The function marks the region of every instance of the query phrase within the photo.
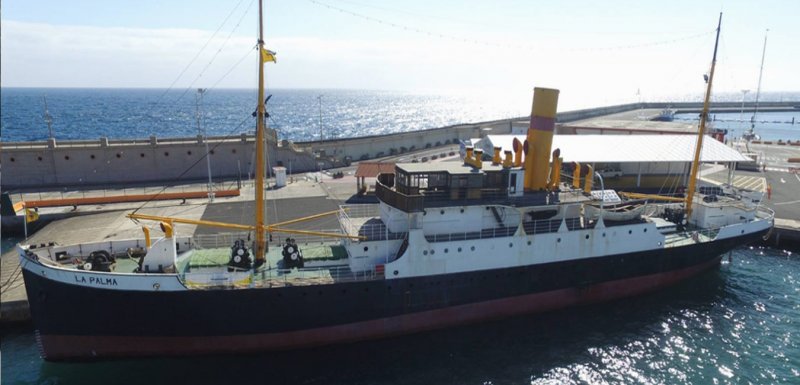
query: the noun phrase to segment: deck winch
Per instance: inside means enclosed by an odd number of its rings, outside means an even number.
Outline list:
[[[78,270],[94,271],[111,272],[116,261],[116,260],[108,251],[102,250],[98,250],[90,253],[88,257],[82,263],[78,265]]]
[[[303,255],[294,238],[287,238],[283,247],[282,254],[283,258],[284,268],[289,269],[296,268],[294,267],[300,268],[304,267]]]
[[[252,264],[252,260],[250,256],[250,252],[246,245],[245,240],[241,239],[235,241],[233,246],[231,248],[231,254],[230,259],[228,263],[228,271],[230,272],[236,270],[249,270]]]

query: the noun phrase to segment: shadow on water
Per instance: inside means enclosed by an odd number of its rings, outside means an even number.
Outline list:
[[[587,359],[587,348],[608,345],[622,345],[635,340],[648,331],[656,331],[664,318],[685,310],[704,312],[728,292],[720,271],[714,270],[667,290],[641,297],[540,315],[522,317],[378,341],[292,352],[236,356],[214,356],[107,361],[96,363],[48,363],[40,360],[35,348],[29,348],[33,334],[11,335],[3,345],[27,344],[23,354],[14,358],[19,364],[17,368],[28,373],[10,374],[14,383],[95,384],[215,384],[239,382],[281,384],[337,384],[528,383],[550,371]],[[9,368],[4,366],[3,378]]]

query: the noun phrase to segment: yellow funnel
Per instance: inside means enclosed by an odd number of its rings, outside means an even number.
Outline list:
[[[530,125],[527,135],[528,149],[525,159],[525,191],[536,191],[546,189],[549,170],[549,159],[557,109],[557,104],[559,91],[555,89],[539,88],[534,88],[534,94]]]

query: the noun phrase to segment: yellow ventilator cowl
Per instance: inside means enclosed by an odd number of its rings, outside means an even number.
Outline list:
[[[532,110],[530,125],[527,135],[528,149],[525,160],[525,190],[531,191],[547,190],[550,163],[549,158],[551,151],[559,91],[555,89],[542,88],[536,87],[534,91]]]
[[[556,170],[557,170],[556,166],[557,160],[560,155],[560,149],[555,149],[552,154],[549,181],[548,179],[547,188],[549,190],[553,190],[555,185],[556,175]]]
[[[512,151],[508,150],[505,150],[504,153],[505,157],[503,163],[503,167],[505,168],[509,168],[513,166],[513,158]]]
[[[501,162],[501,154],[500,156],[501,151],[501,147],[494,147],[493,150],[494,150],[493,157],[492,161],[493,165],[499,165]]]
[[[464,160],[466,164],[470,164],[470,161],[473,156],[473,149],[472,147],[468,147],[467,146],[465,155]]]
[[[586,175],[585,178],[584,188],[584,192],[588,194],[591,193],[592,186],[593,182],[593,168],[591,165],[587,165],[588,170]]]
[[[160,226],[161,230],[165,233],[165,237],[168,238],[172,238],[173,234],[173,226],[166,222],[160,222]]]
[[[561,181],[561,170],[563,162],[563,158],[559,157],[556,161],[557,161],[557,163],[555,167],[556,169],[556,173],[554,185],[554,190],[558,190],[560,189]]]
[[[142,226],[142,228],[145,238],[145,242],[146,248],[150,248],[151,246],[150,230],[146,226]]]
[[[573,162],[574,166],[573,177],[573,187],[576,189],[580,189],[581,166],[579,162]]]
[[[513,166],[516,167],[520,167],[522,163],[522,158],[523,146],[519,139],[515,138],[514,139],[512,143],[513,145],[514,157],[514,161]]]

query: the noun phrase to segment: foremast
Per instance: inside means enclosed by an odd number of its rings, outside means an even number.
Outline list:
[[[265,117],[266,109],[264,100],[264,76],[265,52],[263,36],[263,5],[261,0],[259,0],[259,19],[258,58],[259,62],[258,71],[258,82],[256,138],[256,165],[255,170],[256,174],[255,183],[255,243],[254,247],[255,267],[262,265],[265,260],[266,249],[265,224],[266,217],[264,209],[264,203],[265,147],[264,143],[265,135]]]
[[[710,107],[710,98],[715,69],[716,60],[721,26],[722,13],[720,13],[716,35],[715,45],[712,60],[710,72],[707,81],[707,87],[704,100],[703,109],[701,113],[695,151],[690,173],[689,184],[686,194],[685,201],[685,209],[687,221],[691,217],[693,200],[695,193],[699,165],[705,130],[706,123]]]

